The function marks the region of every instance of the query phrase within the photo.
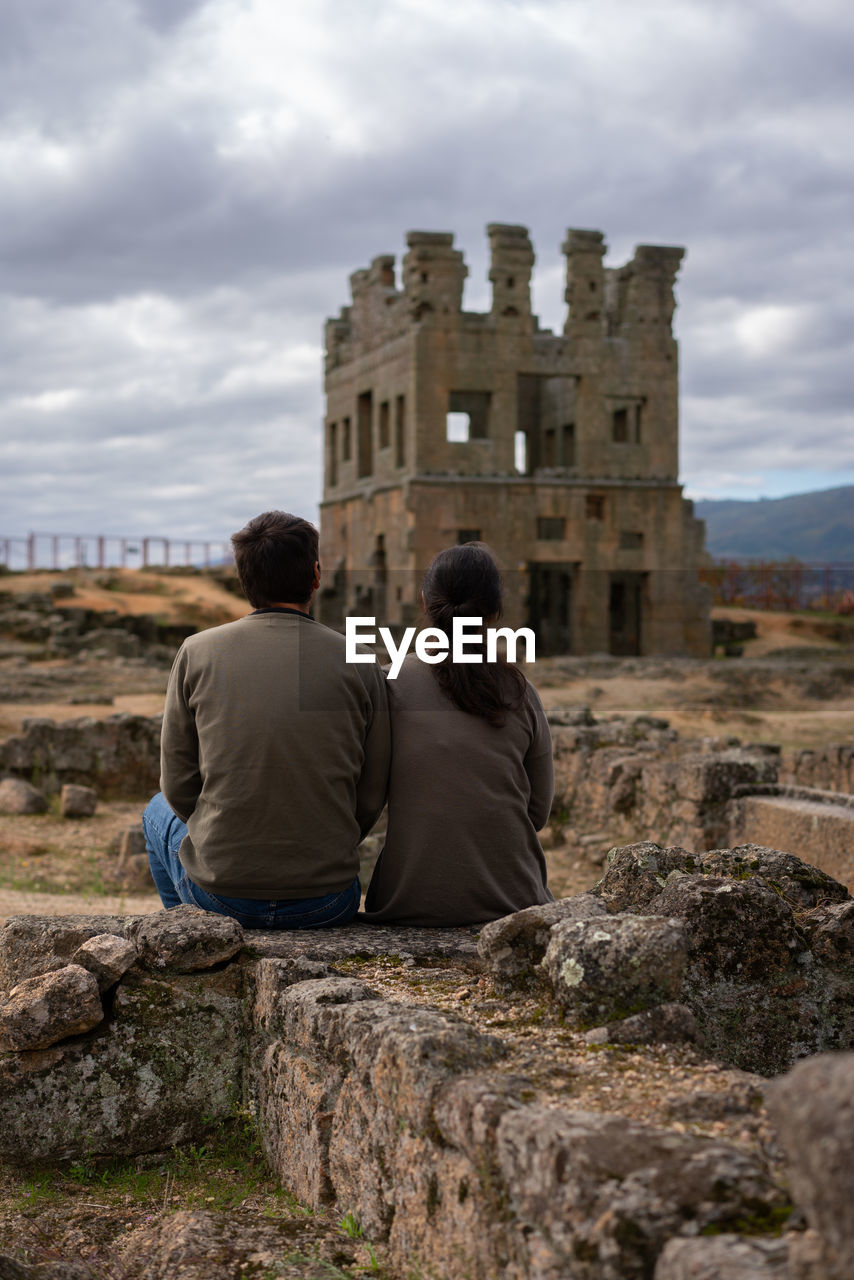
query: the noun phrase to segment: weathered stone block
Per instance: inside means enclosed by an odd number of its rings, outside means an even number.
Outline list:
[[[61,787],[60,798],[60,810],[63,817],[90,817],[95,813],[97,806],[97,793],[93,788],[74,784],[66,784]]]
[[[612,849],[609,853],[605,874],[591,892],[600,897],[611,912],[640,912],[646,910],[650,902],[660,894],[670,873],[675,870],[685,873],[693,871],[698,867],[698,858],[680,847],[663,848],[649,841]]]
[[[554,926],[543,963],[558,1001],[571,1017],[578,1021],[618,1019],[655,1004],[672,1001],[678,994],[683,980],[688,948],[682,921],[661,916],[616,915],[607,918],[565,923]]]
[[[685,1005],[677,1003],[668,1003],[656,1006],[625,1018],[588,1031],[584,1037],[588,1043],[625,1043],[634,1044],[703,1042],[694,1013]]]
[[[7,814],[16,814],[20,815],[44,813],[47,809],[47,802],[44,796],[38,789],[22,779],[14,778],[5,778],[0,783],[0,812]]]
[[[110,1019],[90,1036],[44,1050],[0,1056],[0,1156],[12,1160],[61,1160],[88,1154],[129,1154],[164,1149],[201,1138],[211,1123],[231,1117],[240,1098],[245,1047],[242,1013],[242,977],[239,965],[213,975],[180,975],[156,980],[143,975],[127,974],[117,989]],[[85,975],[97,992],[94,977]]]
[[[797,1064],[787,1075],[769,1086],[767,1098],[771,1116],[785,1151],[793,1194],[819,1238],[822,1267],[816,1271],[821,1280],[846,1280],[854,1274],[854,1220],[850,1211],[854,1195],[854,1054],[819,1055]]]
[[[791,907],[759,877],[741,880],[718,876],[684,875],[670,880],[660,895],[648,904],[649,911],[678,918],[685,922],[690,967],[704,977],[748,980],[762,978],[785,970],[801,947]]]
[[[512,1211],[525,1235],[529,1270],[523,1273],[542,1280],[567,1274],[575,1280],[643,1280],[651,1275],[656,1257],[667,1240],[684,1232],[733,1229],[739,1219],[774,1213],[785,1201],[756,1159],[725,1143],[674,1133],[613,1116],[531,1106],[504,1113],[496,1134],[499,1168],[509,1192]]]
[[[45,1049],[64,1039],[88,1031],[100,1023],[104,1017],[97,981],[93,975],[79,965],[73,964],[50,973],[24,980],[11,991],[7,1001],[0,1008],[0,1050],[17,1052]]]
[[[846,886],[828,874],[791,853],[754,844],[745,844],[729,849],[716,849],[703,854],[700,860],[704,874],[728,876],[741,879],[759,876],[774,889],[783,895],[789,904],[797,909],[812,908],[824,902],[841,902],[850,900],[851,896]]]
[[[673,1239],[666,1244],[655,1268],[654,1280],[795,1280],[788,1264],[788,1245],[784,1239],[749,1239],[730,1234],[723,1234],[717,1237],[698,1239]]]
[[[135,962],[137,958],[137,949],[133,941],[111,934],[101,934],[87,940],[73,954],[71,962],[88,970],[96,979],[101,992],[114,985]]]
[[[229,960],[241,950],[244,942],[244,932],[239,923],[231,918],[186,905],[182,905],[153,915],[134,918],[128,926],[127,933],[136,945],[141,965],[154,970],[167,968],[175,972],[186,973],[206,969]]]
[[[0,992],[7,992],[24,979],[59,969],[68,964],[78,947],[88,939],[105,933],[123,935],[126,922],[125,917],[86,915],[72,915],[59,917],[21,916],[11,916],[0,930]]]
[[[484,925],[478,939],[478,952],[494,976],[500,979],[511,980],[524,976],[532,976],[535,966],[539,965],[545,953],[552,927],[561,921],[588,919],[609,914],[603,902],[590,894],[581,894],[551,903],[530,907]]]
[[[816,908],[806,916],[801,917],[799,923],[807,935],[813,954],[823,962],[837,966],[854,964],[854,901],[830,903]]]

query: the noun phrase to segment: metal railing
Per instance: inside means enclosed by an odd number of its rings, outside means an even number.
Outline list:
[[[211,567],[232,561],[230,543],[211,540],[181,539],[150,535],[135,538],[130,536],[63,534],[31,532],[25,536],[0,538],[0,565],[11,571],[59,570],[84,567],[103,569],[110,567]]]

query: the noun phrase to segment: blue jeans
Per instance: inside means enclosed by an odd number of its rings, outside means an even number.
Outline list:
[[[343,891],[311,899],[249,899],[226,897],[207,892],[190,880],[178,856],[180,846],[187,832],[187,827],[172,810],[162,793],[157,793],[145,810],[142,820],[152,876],[164,907],[169,908],[185,904],[236,919],[245,929],[304,929],[348,924],[359,910],[361,889],[358,877]]]

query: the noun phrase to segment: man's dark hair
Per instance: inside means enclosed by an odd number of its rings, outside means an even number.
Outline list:
[[[254,608],[263,608],[275,603],[307,604],[311,597],[315,565],[318,559],[318,532],[314,525],[299,517],[280,511],[270,511],[257,516],[231,538],[237,573],[243,593]]]

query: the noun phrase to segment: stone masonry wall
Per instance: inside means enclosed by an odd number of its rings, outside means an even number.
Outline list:
[[[851,990],[850,896],[819,872],[775,851],[752,851],[745,880],[740,851],[724,851],[701,871],[676,872],[682,850],[622,849],[594,899],[586,895],[496,921],[476,941],[472,931],[395,929],[360,925],[293,935],[243,934],[235,922],[184,907],[152,917],[14,918],[0,932],[0,984],[8,994],[0,1009],[0,1155],[53,1160],[150,1151],[197,1139],[242,1098],[256,1113],[269,1163],[282,1182],[308,1206],[352,1213],[387,1258],[392,1274],[519,1280],[679,1280],[706,1274],[776,1280],[843,1280],[854,1250],[850,1220],[830,1212],[854,1176],[851,1055],[832,1055],[801,1064],[792,1077],[816,1064],[823,1083],[817,1094],[767,1085],[792,1170],[792,1184],[811,1231],[794,1228],[782,1240],[766,1233],[790,1211],[768,1143],[739,1143],[691,1132],[692,1115],[701,1121],[715,1095],[685,1094],[681,1125],[661,1126],[604,1109],[583,1110],[514,1070],[509,1042],[473,1015],[386,996],[346,968],[371,957],[417,967],[451,965],[458,978],[487,970],[550,989],[573,1027],[579,956],[587,967],[586,998],[613,1008],[615,992],[589,985],[607,972],[628,993],[634,949],[653,943],[657,978],[644,986],[642,1003],[664,1009],[677,970],[712,991],[732,960],[730,942],[750,939],[750,965],[787,965],[788,932],[768,876],[809,916],[812,954]],[[748,1115],[767,1090],[761,1078],[737,1072],[723,1079],[732,1106],[745,1093]],[[810,1121],[826,1096],[835,1098],[833,1118],[820,1117],[824,1159],[809,1157]],[[633,914],[632,902],[661,892],[676,915]],[[655,1031],[664,1040],[696,1036],[686,1011]],[[580,1073],[579,1032],[567,1030],[553,1042]],[[720,1266],[728,1251],[747,1255],[753,1270],[728,1271]],[[702,1055],[672,1060],[704,1081]],[[166,1279],[155,1254],[146,1258],[146,1276]],[[793,1005],[788,1033],[794,1046],[801,1032]],[[604,1047],[619,1059],[619,1024]],[[629,1014],[633,1036],[644,1040],[637,1015]],[[840,1187],[826,1186],[825,1170],[832,1170]],[[528,966],[544,955],[537,977]],[[685,920],[692,943],[680,941]]]

